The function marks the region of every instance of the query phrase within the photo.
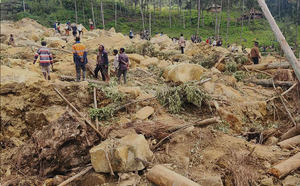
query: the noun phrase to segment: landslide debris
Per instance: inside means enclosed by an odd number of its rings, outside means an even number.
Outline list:
[[[193,181],[205,185],[230,185],[288,184],[296,182],[300,171],[294,171],[289,178],[278,179],[269,175],[269,169],[283,159],[287,159],[296,153],[298,147],[284,150],[275,144],[280,140],[280,136],[293,126],[278,96],[286,91],[287,87],[268,88],[251,83],[258,79],[267,79],[273,76],[275,81],[282,80],[294,82],[292,70],[288,69],[245,69],[245,65],[251,65],[247,55],[241,51],[233,52],[223,47],[212,47],[204,43],[194,44],[188,41],[185,54],[180,54],[178,47],[167,35],[157,35],[147,42],[138,38],[131,39],[112,30],[103,30],[85,31],[82,41],[88,48],[88,75],[90,82],[72,82],[75,72],[71,50],[74,38],[70,36],[62,36],[30,19],[25,18],[16,23],[5,21],[1,22],[1,88],[0,92],[1,106],[1,131],[0,135],[1,153],[1,184],[6,185],[30,184],[41,185],[58,185],[93,164],[93,169],[71,182],[72,185],[121,184],[143,185],[150,184],[146,177],[147,169],[158,164],[164,164],[170,170],[180,174]],[[128,74],[128,85],[117,85],[112,64],[110,68],[111,80],[108,85],[93,78],[93,69],[96,63],[96,48],[103,43],[109,53],[110,64],[113,62],[112,49],[126,48],[130,61],[130,68]],[[47,41],[54,56],[54,65],[51,76],[51,81],[44,81],[38,65],[32,65],[33,56],[42,39]],[[286,105],[298,123],[300,102],[299,95],[299,84],[284,96]],[[54,87],[60,90],[67,100],[77,108],[84,118],[73,113],[64,101],[53,91]],[[96,117],[99,122],[101,131],[107,139],[101,139],[94,130],[84,123],[83,118],[96,124]],[[220,122],[202,126],[191,125],[208,118],[219,118]],[[267,56],[262,58],[262,65],[282,61],[279,57]],[[8,46],[7,40],[10,33],[15,35],[16,47]],[[97,110],[94,104],[94,86],[96,90]],[[110,176],[109,162],[116,176]],[[101,168],[106,167],[105,171],[95,172],[97,166]],[[139,169],[138,173],[132,172]],[[180,128],[187,125],[190,127]],[[68,79],[62,77],[72,77]]]

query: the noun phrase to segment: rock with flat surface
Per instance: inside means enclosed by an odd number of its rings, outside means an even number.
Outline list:
[[[185,82],[196,80],[200,80],[203,74],[203,73],[207,70],[200,65],[197,64],[181,63],[176,65],[171,65],[166,68],[163,75],[166,80],[167,81],[180,82],[184,83]]]
[[[266,178],[262,180],[261,181],[261,186],[273,186],[274,184],[273,183],[273,179],[271,178]]]
[[[145,168],[144,164],[139,160],[150,161],[153,155],[153,154],[149,147],[148,143],[143,135],[134,134],[128,135],[120,139],[109,139],[103,142],[99,145],[92,148],[90,151],[92,165],[96,172],[109,173],[110,171],[109,164],[107,158],[107,156],[110,160],[111,165],[114,172],[129,172],[134,171],[141,170]]]
[[[139,110],[136,114],[136,118],[142,120],[146,119],[154,113],[154,108],[149,106],[147,106]]]
[[[207,176],[199,180],[199,183],[204,186],[204,185],[211,186],[223,186],[222,180],[220,175],[215,175],[217,176]]]
[[[283,186],[296,186],[300,185],[300,178],[299,178],[295,176],[287,176],[282,183],[283,183]]]

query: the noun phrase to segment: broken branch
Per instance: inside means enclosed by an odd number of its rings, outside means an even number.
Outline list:
[[[57,90],[59,89],[54,88],[54,89],[59,96],[75,111],[86,123],[96,131],[96,133],[100,135],[102,139],[105,139],[105,137],[101,132],[96,129],[94,125],[81,114],[68,100]]]
[[[90,171],[92,168],[92,166],[90,166],[88,167],[82,171],[77,174],[66,180],[57,186],[64,186],[68,184],[76,179]]]

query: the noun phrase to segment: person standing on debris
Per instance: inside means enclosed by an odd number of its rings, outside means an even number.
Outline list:
[[[73,58],[73,60],[76,66],[76,81],[78,82],[80,81],[81,73],[81,69],[82,71],[83,81],[87,80],[86,79],[86,65],[88,62],[87,57],[87,53],[85,45],[84,46],[81,42],[80,44],[80,37],[76,37],[75,41],[77,42],[72,46]]]
[[[118,62],[119,60],[119,66],[117,75],[119,84],[121,83],[121,76],[123,73],[124,83],[125,85],[127,81],[126,73],[127,75],[127,71],[129,68],[129,59],[127,55],[125,53],[125,49],[123,48],[121,48],[119,54],[120,52],[119,57]]]
[[[77,30],[78,28],[79,38],[82,34],[83,36],[83,29],[81,25],[78,25],[78,26]]]
[[[131,29],[129,33],[129,38],[132,39],[133,39],[133,33]]]
[[[35,64],[38,58],[39,57],[40,57],[40,61],[39,61],[41,68],[42,74],[43,72],[44,77],[46,80],[50,80],[50,66],[51,64],[53,70],[53,59],[52,55],[50,51],[46,46],[46,41],[42,41],[41,43],[42,47],[38,49],[34,57],[34,61],[33,64]]]
[[[260,43],[256,42],[255,41],[254,46],[251,50],[250,52],[250,56],[254,64],[259,64],[259,59],[261,58],[259,53],[258,44]]]
[[[71,24],[72,32],[73,36],[76,37],[77,37],[77,27],[75,23],[73,23]]]
[[[118,51],[119,50],[115,49],[113,51],[114,57],[115,55],[114,59],[114,63],[113,63],[116,75],[117,75],[119,67],[119,56]]]
[[[105,50],[103,45],[100,45],[98,49],[97,60],[97,62],[95,70],[94,69],[95,78],[98,78],[98,72],[100,71],[102,76],[102,80],[108,82],[110,79],[108,73],[108,64],[109,66],[108,58],[108,54]]]
[[[90,30],[92,31],[94,28],[94,24],[92,20],[90,18],[89,20]]]
[[[181,35],[178,42],[180,49],[181,49],[181,53],[184,54],[184,49],[186,45],[186,42],[182,33]]]
[[[13,34],[10,34],[10,39],[9,37],[8,45],[15,46],[15,42]]]
[[[60,27],[60,22],[58,22],[57,25],[57,31],[60,35],[61,34]]]
[[[57,31],[57,20],[53,25],[54,30]]]

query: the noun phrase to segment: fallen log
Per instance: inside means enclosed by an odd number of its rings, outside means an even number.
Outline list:
[[[58,185],[59,186],[63,186],[67,185],[73,181],[81,176],[82,176],[88,172],[92,169],[92,166],[90,166],[88,167],[82,171],[68,179]]]
[[[295,136],[300,135],[300,126],[296,127],[298,126],[295,126],[289,130],[280,137],[280,141],[283,141],[287,139],[291,138]]]
[[[273,87],[273,81],[272,79],[254,79],[252,80],[251,80],[246,81],[252,83],[266,87]],[[277,86],[285,87],[289,87],[293,86],[296,82],[292,81],[275,81],[274,84]]]
[[[169,135],[159,141],[151,150],[154,150],[162,144],[165,140],[169,138],[173,135],[176,134],[181,131],[187,128],[194,126],[199,126],[203,127],[211,124],[219,122],[219,119],[216,117],[207,119],[201,121],[201,120],[196,121],[196,122],[180,126],[169,129],[168,131],[171,132]]]
[[[59,75],[60,80],[65,81],[76,81],[76,78],[71,76],[60,75],[60,77]],[[102,81],[94,80],[90,79],[86,79],[86,81],[90,83],[94,83],[100,85],[106,85],[109,83]]]
[[[174,185],[183,186],[198,186],[200,185],[187,178],[161,165],[157,165],[150,169],[146,176],[148,180],[159,186],[176,186]]]
[[[291,172],[299,168],[300,166],[300,152],[298,152],[298,153],[288,159],[281,162],[271,168],[269,172],[278,178],[281,178],[285,176]]]
[[[273,62],[275,63],[262,64],[248,65],[244,65],[243,67],[248,70],[260,70],[275,69],[282,68],[280,69],[285,69],[290,68],[290,64],[287,62]]]
[[[105,137],[95,126],[80,113],[67,99],[57,90],[59,89],[54,88],[54,89],[59,96],[75,111],[77,115],[81,117],[81,119],[85,121],[90,127],[96,131],[96,133],[100,135],[102,139],[105,139]]]
[[[300,145],[300,135],[296,135],[298,136],[295,136],[291,138],[285,140],[278,143],[276,144],[278,145],[282,148],[289,149],[291,149],[296,146]]]

